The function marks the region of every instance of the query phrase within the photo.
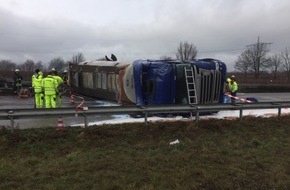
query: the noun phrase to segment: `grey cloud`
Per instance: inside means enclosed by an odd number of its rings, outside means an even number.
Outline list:
[[[87,59],[95,59],[111,53],[116,54],[120,60],[132,60],[142,58],[158,58],[163,55],[174,56],[179,42],[187,41],[196,45],[199,52],[197,57],[212,57],[227,62],[232,65],[237,57],[243,50],[245,46],[256,42],[259,35],[262,41],[273,43],[272,47],[273,51],[279,51],[290,45],[290,27],[288,23],[290,2],[286,0],[276,1],[256,1],[244,0],[238,1],[224,0],[216,1],[212,0],[206,1],[172,1],[154,1],[150,10],[144,6],[139,14],[148,15],[145,19],[138,20],[140,15],[136,15],[132,20],[121,21],[117,16],[105,25],[104,18],[100,18],[100,23],[93,19],[88,22],[83,22],[66,18],[49,18],[41,20],[18,16],[0,7],[0,59],[12,57],[19,59],[33,56],[37,60],[50,60],[55,57],[60,56],[66,59],[70,59],[72,55],[82,51]]]

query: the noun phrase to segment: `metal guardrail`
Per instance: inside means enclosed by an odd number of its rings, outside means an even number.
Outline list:
[[[31,119],[35,118],[58,117],[60,116],[65,117],[80,116],[84,117],[84,123],[86,128],[88,125],[87,120],[87,116],[91,115],[116,114],[123,114],[140,115],[144,116],[144,121],[147,125],[147,120],[150,115],[155,114],[164,114],[185,113],[190,114],[191,118],[198,123],[200,114],[205,113],[211,113],[226,110],[239,110],[239,118],[242,119],[244,110],[261,109],[277,109],[278,116],[281,116],[281,108],[290,108],[290,102],[262,102],[264,103],[246,104],[242,103],[232,104],[222,104],[200,105],[175,105],[153,106],[116,106],[94,107],[77,107],[77,109],[70,107],[50,109],[20,108],[0,109],[0,120],[11,120],[11,129],[14,130],[14,120],[19,119]]]

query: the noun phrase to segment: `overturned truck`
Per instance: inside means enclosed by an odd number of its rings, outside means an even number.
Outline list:
[[[200,59],[196,60],[186,61],[182,62],[177,60],[137,60],[132,63],[120,62],[116,60],[112,61],[88,61],[77,64],[71,64],[69,67],[69,79],[72,92],[96,98],[115,101],[123,105],[154,105],[177,104],[206,104],[223,103],[224,89],[224,83],[226,75],[226,65],[221,61],[213,59]]]

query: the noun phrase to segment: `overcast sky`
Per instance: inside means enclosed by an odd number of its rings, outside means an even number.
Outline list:
[[[229,69],[233,68],[234,63],[239,55],[245,50],[246,46],[257,42],[259,36],[261,42],[274,43],[270,46],[272,52],[277,53],[290,46],[290,0],[284,0],[161,0],[25,0],[1,0],[0,5],[0,60],[7,59],[15,62],[22,63],[27,59],[31,59],[35,61],[43,61],[44,64],[57,57],[61,57],[66,61],[79,52],[83,53],[87,60],[94,60],[114,53],[121,61],[132,61],[138,59],[157,59],[163,56],[175,57],[179,43],[186,41],[195,45],[198,50],[197,58],[213,58],[218,59],[226,63]]]

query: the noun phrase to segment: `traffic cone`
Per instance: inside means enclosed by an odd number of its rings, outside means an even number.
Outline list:
[[[57,129],[55,130],[64,130],[62,118],[63,117],[59,117],[58,122]]]

